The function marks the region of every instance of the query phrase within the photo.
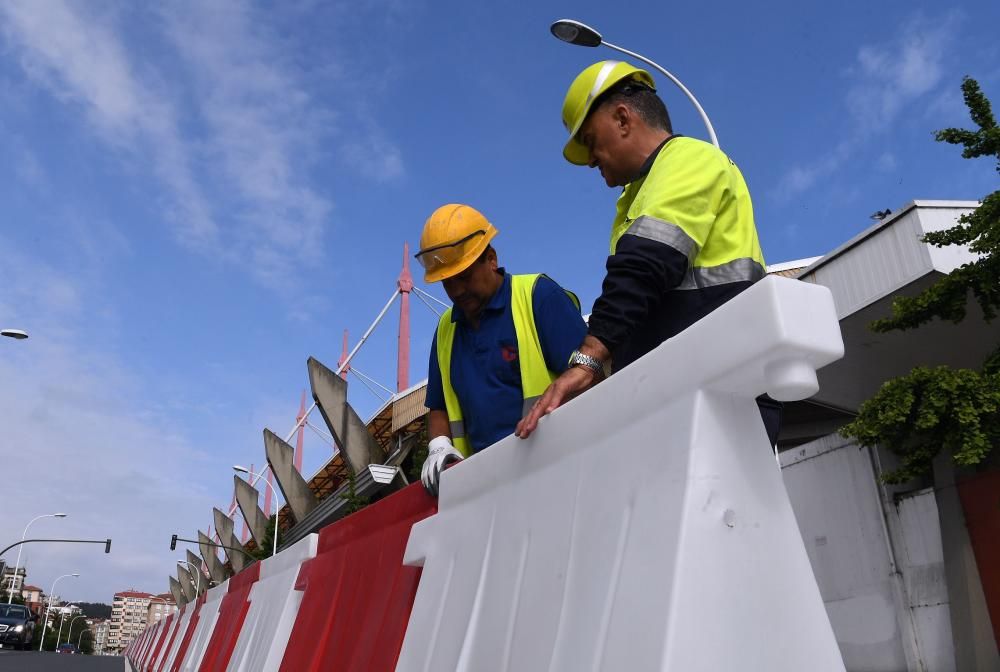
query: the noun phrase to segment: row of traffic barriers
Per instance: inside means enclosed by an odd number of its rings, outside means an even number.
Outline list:
[[[806,398],[819,389],[815,370],[842,356],[843,346],[832,298],[824,287],[773,277],[763,280],[668,342],[545,418],[529,440],[508,437],[445,472],[436,504],[417,483],[250,567],[148,630],[125,650],[137,670],[161,672],[187,670],[422,672],[517,670],[743,670],[843,672],[843,664],[755,399],[764,392],[783,402]]]
[[[417,483],[296,543],[275,556],[252,565],[143,632],[123,652],[134,668],[143,672],[162,672],[244,670],[276,670],[295,672],[310,670],[392,670],[399,654],[421,570],[401,564],[412,524],[434,513],[436,504]]]

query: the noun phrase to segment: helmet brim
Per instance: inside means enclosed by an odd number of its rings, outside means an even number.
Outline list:
[[[590,153],[588,148],[573,137],[564,145],[563,155],[566,160],[572,164],[582,166],[587,166],[590,162]]]

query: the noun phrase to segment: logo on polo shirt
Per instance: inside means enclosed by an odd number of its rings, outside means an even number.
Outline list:
[[[504,361],[509,363],[517,360],[518,356],[518,352],[515,345],[505,343],[501,345],[501,355]]]

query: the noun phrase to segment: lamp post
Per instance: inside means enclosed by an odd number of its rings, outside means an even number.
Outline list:
[[[277,503],[279,495],[276,489],[268,481],[263,479],[261,475],[253,472],[246,468],[240,465],[234,465],[233,469],[238,472],[247,474],[252,477],[257,478],[269,488],[271,488],[272,493],[275,498],[275,522],[273,534],[273,543],[272,556],[277,555],[278,531],[278,512],[281,510]]]
[[[18,340],[23,340],[28,338],[28,333],[22,330],[18,329],[0,329],[0,335]]]
[[[197,567],[188,561],[183,559],[176,560],[177,564],[185,564],[192,568],[194,572],[197,577],[196,588],[196,600],[200,593],[200,580],[202,576],[201,569]]]
[[[11,603],[14,590],[14,585],[17,579],[17,576],[23,545],[18,547],[18,553],[13,576],[12,577],[8,598],[8,604]],[[26,526],[22,535],[22,542],[25,540],[26,534],[31,524],[40,519],[48,517],[61,518],[65,518],[69,514],[63,513],[55,513],[53,514],[43,514],[32,519]]]
[[[44,640],[44,638],[48,623],[48,619],[51,609],[51,603],[55,588],[59,580],[66,577],[79,577],[80,573],[73,573],[71,574],[65,574],[58,577],[54,580],[48,597],[46,610],[43,623],[43,628],[38,650],[42,651]]]
[[[163,598],[154,596],[149,598],[151,602],[155,600],[159,601],[163,603],[165,607],[169,607],[173,606],[176,611],[176,604],[170,605],[172,604]]]
[[[86,634],[90,633],[90,628],[86,628],[82,630],[78,639],[77,649],[81,649],[83,635]],[[93,638],[93,636],[91,633],[91,637]]]
[[[704,110],[693,94],[671,73],[653,61],[641,55],[605,41],[599,32],[583,23],[572,19],[563,19],[555,22],[550,26],[550,30],[555,37],[565,42],[579,46],[594,47],[602,45],[646,63],[661,73],[679,88],[694,106],[701,118],[706,128],[712,144],[719,148],[719,143],[714,128]]]
[[[77,619],[82,618],[86,618],[87,615],[81,614],[72,618],[70,624],[67,640],[67,644],[71,642],[72,630],[73,624]],[[59,632],[57,636],[57,641],[56,648],[58,649],[61,639],[62,620],[61,623]]]

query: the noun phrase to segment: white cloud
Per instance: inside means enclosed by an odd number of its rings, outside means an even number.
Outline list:
[[[931,21],[921,16],[904,23],[897,39],[887,44],[865,46],[859,49],[856,66],[848,73],[855,82],[847,94],[847,107],[863,131],[880,130],[895,122],[900,113],[915,100],[932,90],[940,83],[944,70],[943,64],[948,46],[954,38],[958,23],[958,15],[950,14],[941,21]]]
[[[835,173],[852,158],[858,149],[870,143],[876,134],[884,133],[909,109],[913,109],[922,100],[927,101],[941,82],[948,48],[955,38],[959,25],[959,14],[952,13],[939,20],[933,21],[919,15],[905,22],[894,39],[874,45],[865,45],[858,49],[855,63],[845,73],[851,83],[846,93],[845,104],[850,116],[842,139],[835,148],[818,156],[815,160],[794,166],[780,178],[771,195],[780,202],[786,202],[813,187],[819,180]],[[886,151],[875,164],[881,170],[892,170],[896,159]]]
[[[83,5],[56,0],[37,2],[29,0],[13,0],[0,4],[0,11],[6,19],[4,32],[8,40],[19,48],[19,56],[25,71],[61,101],[83,107],[91,123],[104,140],[115,147],[141,155],[146,147],[152,150],[154,171],[172,192],[172,219],[181,239],[200,248],[217,243],[218,227],[194,174],[188,150],[180,134],[173,105],[167,97],[149,86],[134,71],[133,60],[116,32],[116,16],[99,17],[86,14]]]
[[[168,194],[160,208],[183,245],[202,254],[240,266],[266,286],[286,294],[301,292],[302,272],[319,265],[333,205],[327,192],[315,186],[310,174],[319,158],[348,155],[360,174],[378,181],[397,178],[405,172],[400,152],[369,114],[361,134],[335,133],[340,114],[356,118],[359,102],[354,94],[339,112],[330,108],[329,84],[333,81],[352,91],[362,88],[333,63],[307,70],[294,42],[249,3],[238,0],[170,2],[155,10],[96,11],[93,5],[57,0],[13,0],[0,4],[4,35],[29,77],[70,108],[81,108],[90,128],[125,159],[132,171],[150,170]],[[136,39],[128,32],[138,20],[148,34]],[[328,152],[335,136],[341,147]]]

